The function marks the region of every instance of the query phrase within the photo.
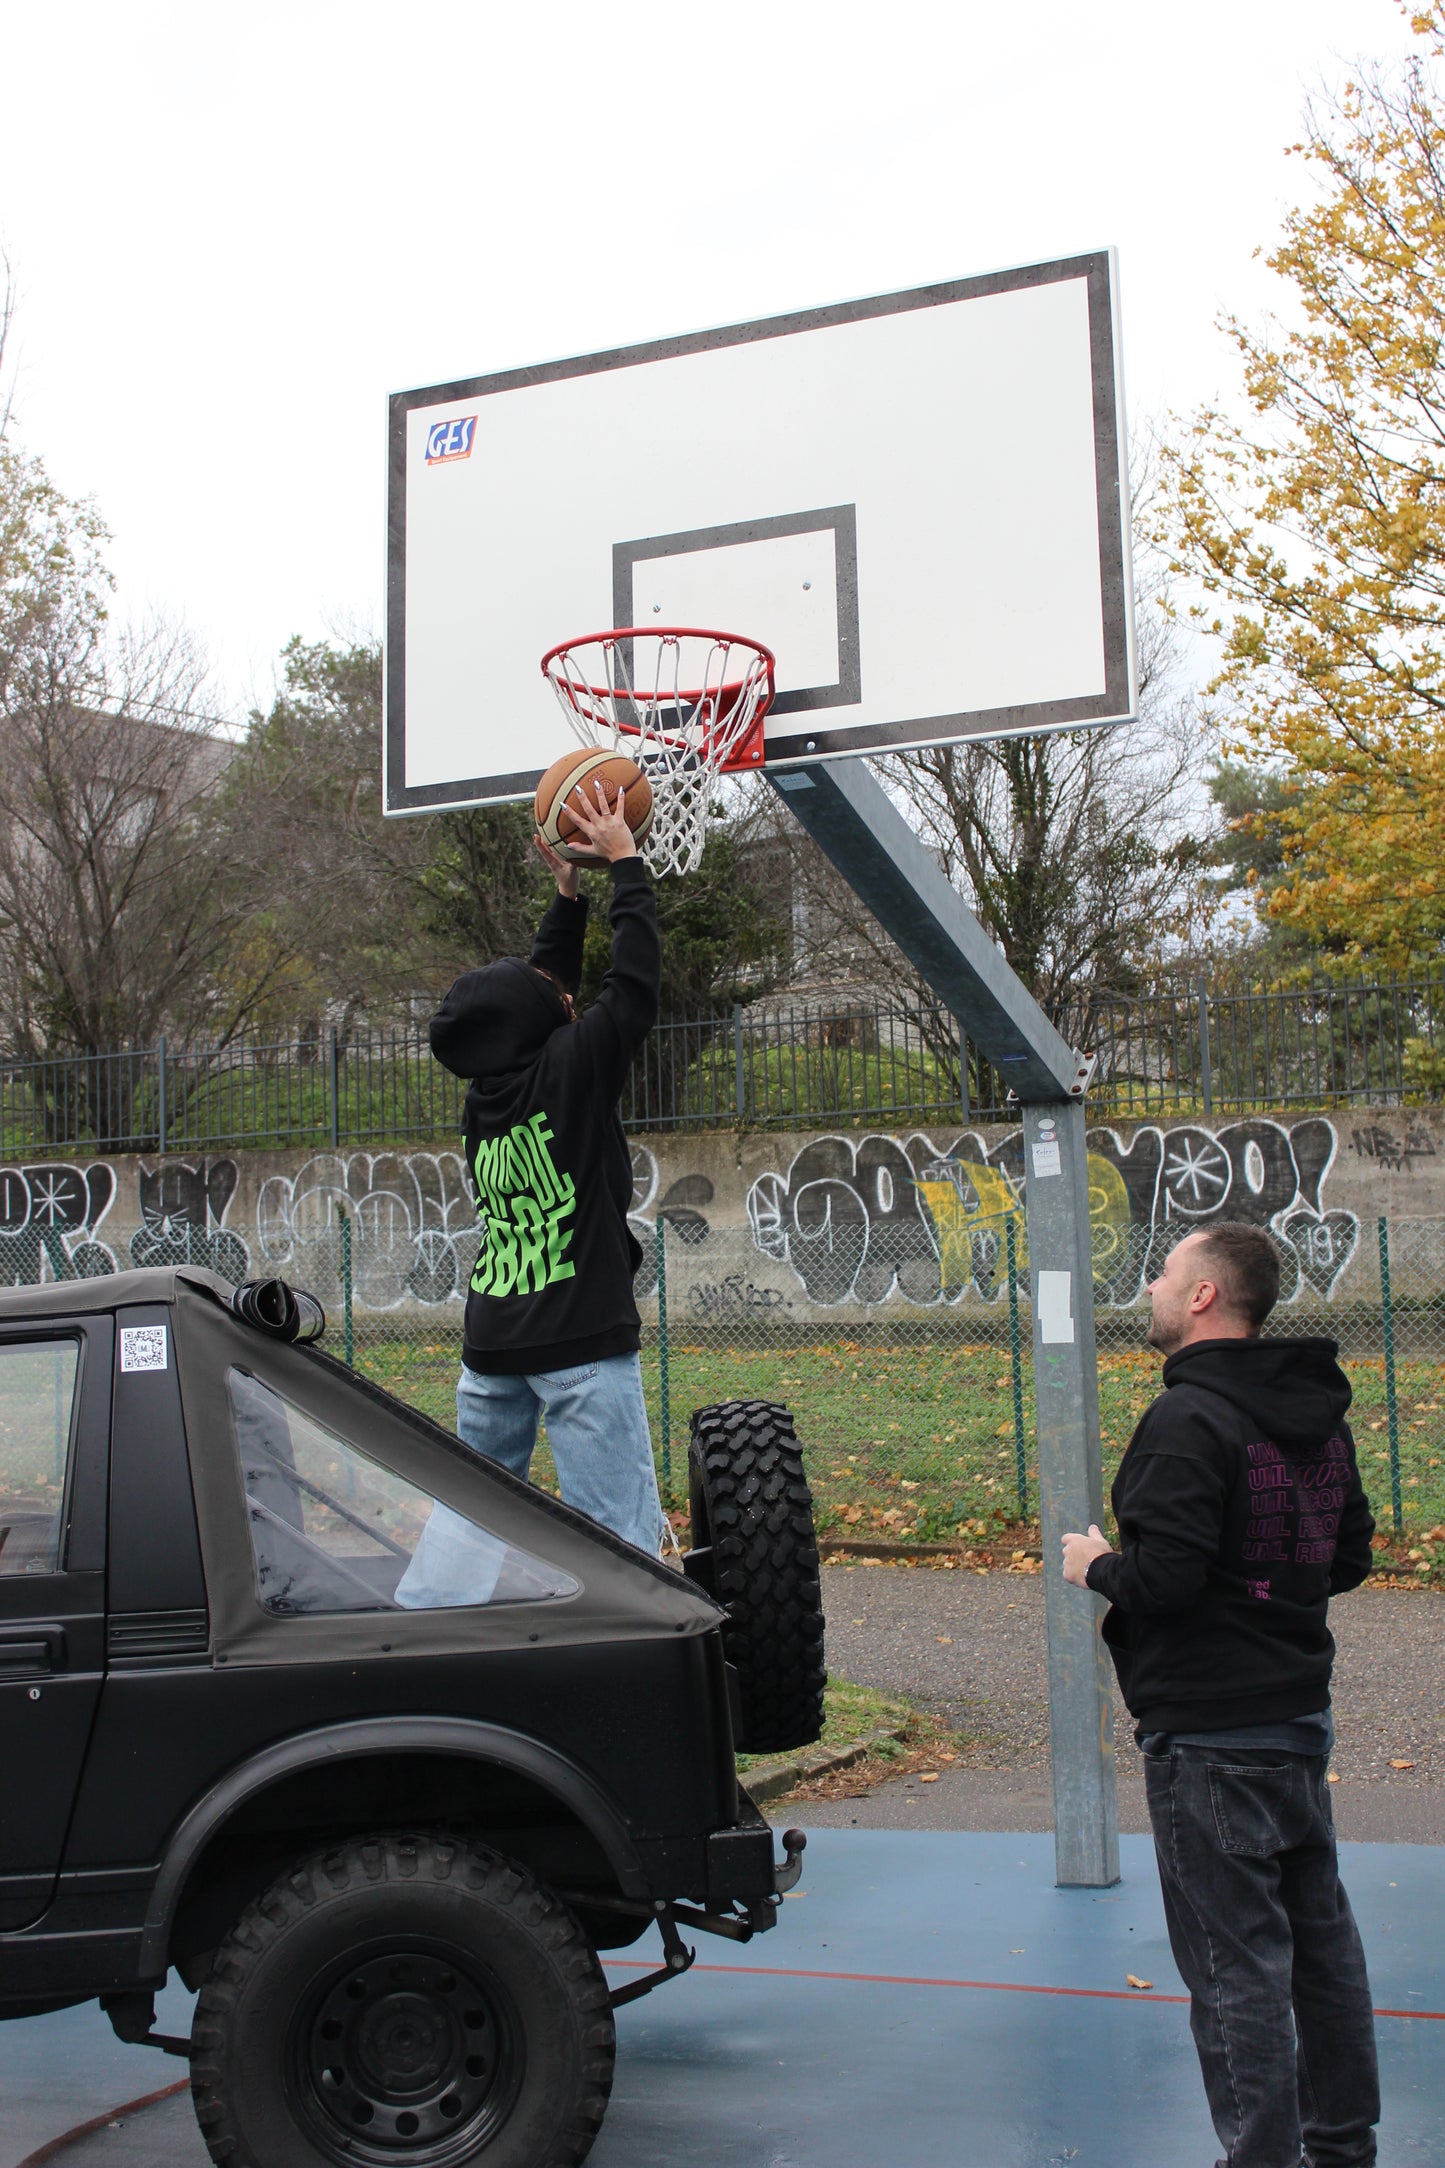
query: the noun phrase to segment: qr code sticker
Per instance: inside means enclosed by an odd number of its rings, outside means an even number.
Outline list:
[[[165,1371],[168,1362],[166,1325],[121,1329],[121,1369],[123,1373],[130,1372]]]

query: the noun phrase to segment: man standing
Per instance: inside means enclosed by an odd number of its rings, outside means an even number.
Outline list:
[[[661,974],[655,898],[619,799],[610,808],[599,782],[595,807],[576,793],[572,807],[590,849],[610,862],[611,964],[585,1016],[574,1013],[587,913],[577,869],[537,839],[559,891],[539,926],[529,961],[508,958],[458,977],[431,1022],[431,1050],[444,1065],[470,1082],[463,1113],[466,1157],[482,1220],[481,1244],[467,1299],[457,1429],[463,1442],[525,1479],[543,1417],[565,1500],[653,1556],[661,1539],[661,1511],[639,1361],[640,1322],[632,1282],[642,1254],[627,1224],[633,1172],[618,1105],[633,1059],[655,1020]],[[419,1570],[407,1576],[406,1602],[448,1600],[424,1593]]]
[[[1150,1342],[1164,1354],[1163,1393],[1143,1415],[1111,1492],[1121,1545],[1116,1553],[1098,1529],[1063,1536],[1064,1578],[1110,1600],[1103,1628],[1145,1759],[1146,1785],[1172,1951],[1191,1994],[1191,2023],[1212,2118],[1230,2168],[1301,2168],[1357,2168],[1375,2163],[1379,2097],[1371,1999],[1360,1937],[1339,1875],[1326,1775],[1331,1746],[1329,1597],[1358,1586],[1370,1569],[1373,1525],[1345,1418],[1352,1394],[1330,1339],[1260,1337],[1279,1292],[1279,1256],[1267,1232],[1225,1221],[1180,1241],[1151,1287]]]

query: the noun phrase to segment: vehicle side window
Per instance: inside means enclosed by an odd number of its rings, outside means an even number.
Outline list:
[[[572,1576],[496,1536],[369,1457],[247,1372],[232,1368],[228,1380],[236,1439],[248,1502],[258,1590],[263,1604],[274,1613],[293,1614],[435,1608],[559,1599],[576,1594],[580,1585]]]
[[[72,1340],[0,1344],[0,1575],[55,1572],[59,1568],[63,1509],[78,1369],[79,1344]]]

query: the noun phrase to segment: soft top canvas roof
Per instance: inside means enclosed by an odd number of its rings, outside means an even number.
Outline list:
[[[124,1273],[0,1293],[0,1321],[47,1320],[145,1305],[170,1306],[211,1621],[213,1661],[229,1664],[289,1664],[625,1641],[715,1630],[721,1615],[716,1605],[674,1569],[643,1555],[585,1517],[474,1454],[449,1432],[316,1348],[283,1344],[237,1319],[229,1308],[230,1283],[195,1266]],[[581,1586],[573,1597],[428,1610],[388,1610],[297,1616],[268,1612],[258,1597],[247,1499],[235,1439],[228,1376],[234,1368],[248,1373],[360,1451],[501,1538],[561,1568]]]
[[[139,1269],[84,1279],[53,1281],[38,1285],[0,1289],[0,1324],[102,1313],[135,1304],[172,1304],[176,1298],[176,1282],[187,1277],[197,1282],[212,1283],[229,1295],[229,1284],[197,1267]]]

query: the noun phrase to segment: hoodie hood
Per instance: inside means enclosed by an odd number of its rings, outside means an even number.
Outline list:
[[[469,1081],[503,1079],[529,1067],[555,1031],[569,1024],[568,1014],[556,989],[533,968],[518,958],[507,958],[457,977],[430,1023],[430,1042],[433,1055],[451,1072]]]
[[[1169,1357],[1162,1372],[1164,1387],[1195,1386],[1219,1395],[1259,1425],[1261,1435],[1279,1445],[1300,1444],[1314,1447],[1337,1431],[1351,1405],[1352,1389],[1337,1361],[1337,1343],[1325,1337],[1231,1339],[1195,1342]]]

